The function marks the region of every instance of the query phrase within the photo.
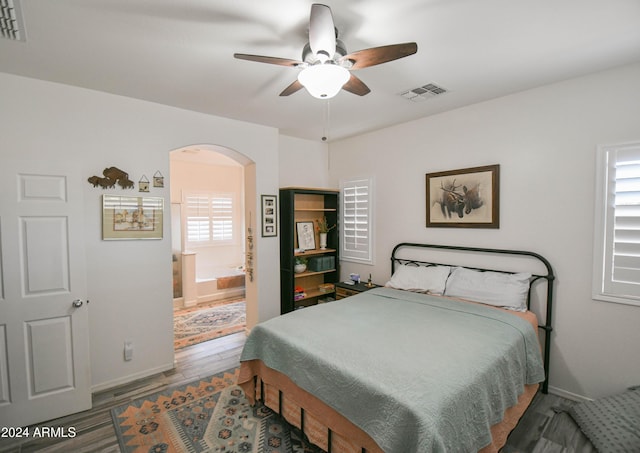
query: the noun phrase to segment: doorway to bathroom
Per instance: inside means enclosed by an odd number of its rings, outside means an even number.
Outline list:
[[[232,157],[226,148],[210,145],[188,146],[170,153],[171,215],[173,275],[174,343],[176,349],[221,337],[244,330],[246,325],[245,284],[245,225],[244,212],[245,184],[244,165]]]

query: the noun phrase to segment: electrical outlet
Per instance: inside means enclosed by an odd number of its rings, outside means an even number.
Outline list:
[[[132,341],[125,341],[124,346],[124,357],[125,361],[131,361],[133,357],[133,345]]]

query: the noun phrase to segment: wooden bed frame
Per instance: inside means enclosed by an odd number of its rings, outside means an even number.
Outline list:
[[[256,399],[263,401],[266,405],[280,414],[291,424],[299,428],[310,441],[326,451],[353,452],[381,452],[375,441],[345,418],[312,395],[299,388],[286,376],[265,366],[259,359],[241,363],[239,383],[243,388],[248,399],[253,404]],[[543,360],[545,371],[545,380],[542,385],[542,392],[547,394],[548,386],[549,355],[553,298],[553,283],[555,278],[550,264],[545,258],[535,253],[526,251],[412,243],[400,243],[394,247],[391,257],[391,265],[392,275],[396,265],[432,266],[436,265],[461,266],[474,270],[499,272],[511,274],[528,270],[506,270],[504,264],[494,259],[506,254],[515,257],[522,257],[531,265],[530,261],[534,260],[536,268],[544,268],[545,272],[532,274],[527,303],[529,309],[532,305],[532,288],[539,283],[547,283],[542,302],[546,316],[544,325],[538,322],[538,327],[545,332],[543,349],[544,353]],[[507,437],[527,408],[540,386],[536,384],[526,387],[517,404],[506,411],[503,422],[492,427],[493,443],[481,450],[481,452],[497,452],[506,442]],[[450,258],[470,253],[484,257],[494,256],[493,267],[485,267],[484,263],[480,266],[452,262]],[[424,261],[421,257],[411,256],[423,249],[440,250],[438,259]]]

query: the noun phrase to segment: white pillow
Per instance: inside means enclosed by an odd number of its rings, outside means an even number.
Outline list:
[[[446,289],[444,295],[461,298],[522,312],[527,310],[526,302],[530,283],[531,274],[527,273],[507,274],[488,271],[478,271],[461,267],[455,267],[452,272],[446,284]]]
[[[386,284],[387,287],[417,292],[424,292],[437,295],[442,295],[445,289],[445,285],[450,271],[450,266],[422,266],[400,265],[396,269],[392,277]]]

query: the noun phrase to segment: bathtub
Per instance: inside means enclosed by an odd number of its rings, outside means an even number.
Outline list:
[[[223,299],[235,297],[244,297],[245,293],[245,272],[241,266],[232,268],[210,268],[196,276],[195,282],[196,286],[197,304]]]

